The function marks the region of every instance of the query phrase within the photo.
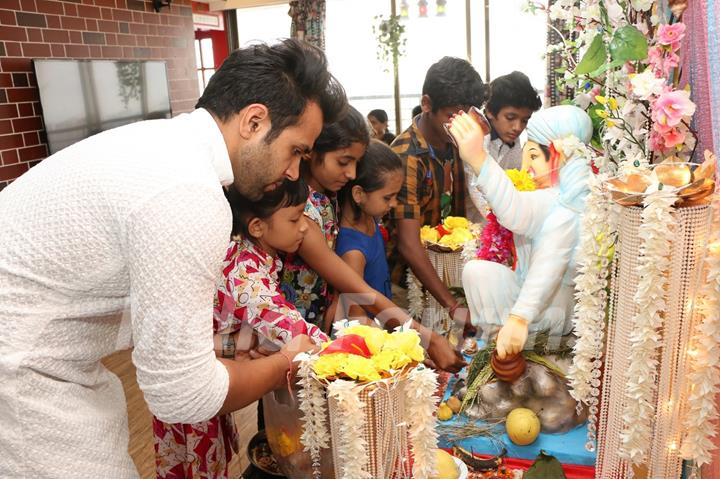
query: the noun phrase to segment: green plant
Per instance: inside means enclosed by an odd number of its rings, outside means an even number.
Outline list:
[[[406,40],[404,37],[405,27],[401,22],[401,17],[398,15],[392,15],[387,19],[382,15],[374,17],[378,25],[373,25],[373,32],[378,42],[377,59],[386,64],[385,71],[388,71],[387,65],[391,63],[396,69],[399,57],[403,55],[406,44]]]

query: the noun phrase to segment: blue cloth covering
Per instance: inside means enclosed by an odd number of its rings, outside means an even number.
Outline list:
[[[341,227],[338,236],[335,250],[337,255],[341,256],[349,251],[356,250],[364,255],[366,262],[363,277],[370,286],[384,295],[388,298],[392,299],[391,285],[389,271],[387,261],[385,255],[385,247],[383,238],[379,227],[376,226],[374,236],[369,236],[359,231],[345,227]]]

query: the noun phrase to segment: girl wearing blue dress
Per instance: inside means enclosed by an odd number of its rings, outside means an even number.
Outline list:
[[[380,221],[396,204],[397,195],[402,185],[403,177],[402,161],[387,145],[378,140],[371,140],[363,159],[357,163],[356,178],[352,180],[340,191],[339,198],[341,213],[340,229],[336,245],[336,253],[363,278],[370,286],[390,299],[392,298],[389,271],[385,253],[385,242]],[[350,308],[350,316],[365,315],[359,308]]]

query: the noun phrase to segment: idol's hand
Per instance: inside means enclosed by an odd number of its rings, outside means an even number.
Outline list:
[[[528,322],[519,316],[514,315],[510,315],[504,326],[500,330],[497,337],[496,350],[500,359],[513,356],[521,352],[525,345],[528,335]]]
[[[485,128],[464,111],[454,115],[448,128],[458,147],[461,159],[471,167],[476,175],[479,174],[487,156],[487,153],[484,147],[484,139],[487,132]]]

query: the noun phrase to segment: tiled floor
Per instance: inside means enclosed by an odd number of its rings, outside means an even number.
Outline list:
[[[124,386],[128,408],[130,439],[129,450],[142,479],[151,479],[155,477],[155,471],[151,417],[135,378],[135,369],[131,362],[131,351],[120,351],[104,359],[103,362],[107,368],[119,376]],[[255,403],[235,413],[235,419],[240,436],[241,448],[241,453],[235,456],[230,465],[229,479],[238,479],[248,463],[247,458],[244,452],[248,442],[257,431],[256,418],[257,405]]]

